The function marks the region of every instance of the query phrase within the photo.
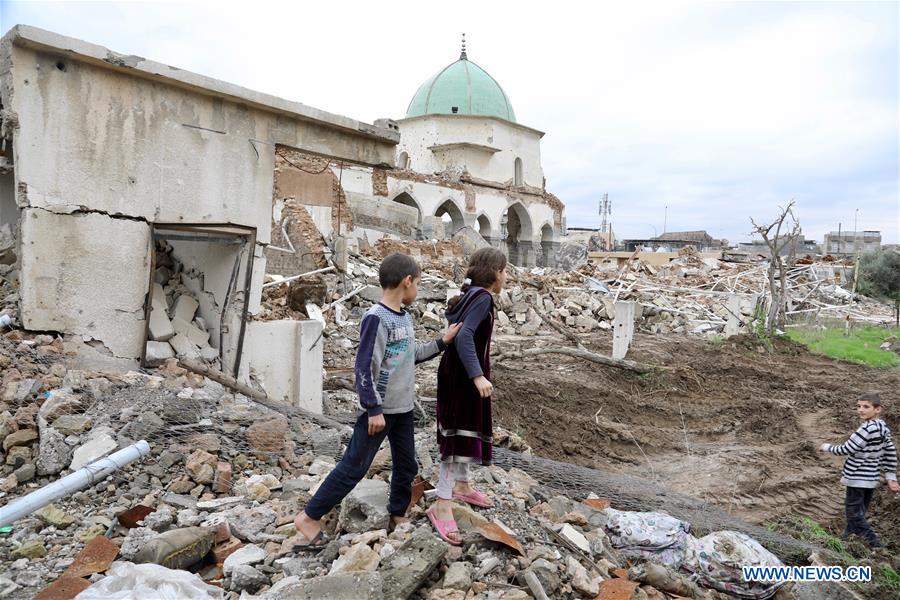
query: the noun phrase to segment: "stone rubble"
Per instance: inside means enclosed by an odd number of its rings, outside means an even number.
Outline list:
[[[340,434],[297,417],[289,419],[178,366],[173,357],[162,361],[156,371],[121,373],[72,369],[64,361],[74,353],[66,339],[46,334],[35,335],[14,328],[0,334],[0,504],[19,498],[114,450],[145,438],[151,445],[151,455],[20,520],[0,535],[0,597],[32,597],[62,576],[90,540],[104,536],[119,550],[117,560],[149,562],[196,573],[231,600],[261,598],[397,598],[505,600],[530,598],[601,598],[610,581],[627,581],[649,598],[663,597],[653,586],[628,579],[627,563],[608,542],[602,510],[590,501],[558,496],[518,469],[475,468],[476,485],[496,500],[494,509],[474,509],[459,504],[454,511],[465,542],[454,548],[439,540],[423,511],[429,501],[422,497],[409,511],[411,522],[390,530],[386,507],[390,469],[389,454],[383,452],[368,476],[323,523],[332,540],[320,553],[302,552],[292,520],[333,467],[344,442]],[[514,272],[510,288],[500,295],[500,328],[524,336],[547,330],[549,317],[582,331],[599,328],[612,317],[608,298],[621,286],[620,299],[644,295],[646,273],[600,277],[600,266],[587,264],[570,273]],[[200,304],[178,276],[186,276],[182,266],[158,261],[157,283],[166,299],[153,299],[173,328],[169,342],[181,334],[196,347],[205,324],[195,316]],[[444,303],[460,279],[460,256],[451,245],[426,255],[431,261],[423,276],[419,303],[413,308],[426,330],[440,330]],[[343,303],[343,322],[334,311],[325,311],[330,367],[345,365],[355,346],[354,333],[369,301],[360,294]],[[435,482],[434,434],[429,428],[415,434],[422,478]],[[358,255],[347,267],[353,284],[377,285],[377,261]],[[666,275],[658,268],[654,278],[671,277],[697,288],[695,257],[687,256]],[[287,310],[288,286],[275,286],[264,309],[270,315]],[[754,267],[704,263],[709,278],[737,275]],[[140,504],[152,511],[129,530],[120,515]],[[506,532],[521,547],[522,553],[486,534],[489,523]],[[515,433],[498,430],[497,440],[513,450],[529,450]],[[0,264],[0,292],[15,295],[11,268]],[[641,326],[652,328],[663,311],[641,311]],[[330,276],[322,278],[326,300],[341,296]],[[694,597],[714,599],[722,596],[700,589]],[[83,582],[101,581],[106,571],[98,571]],[[353,416],[352,393],[343,413]],[[555,531],[579,552],[557,542]]]

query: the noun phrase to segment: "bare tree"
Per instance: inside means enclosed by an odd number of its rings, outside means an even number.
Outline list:
[[[796,251],[796,243],[801,234],[801,227],[793,212],[794,200],[782,209],[779,216],[771,223],[767,225],[758,225],[751,216],[751,222],[754,227],[753,233],[759,234],[768,248],[771,257],[768,270],[768,278],[770,301],[766,316],[765,327],[767,335],[772,336],[777,328],[784,328],[786,317],[787,289],[786,264],[782,254],[786,247],[790,255],[794,255]]]

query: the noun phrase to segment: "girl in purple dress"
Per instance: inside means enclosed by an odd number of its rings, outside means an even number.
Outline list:
[[[455,499],[480,507],[491,507],[494,503],[484,494],[470,485],[469,464],[490,465],[492,456],[492,438],[490,349],[495,313],[493,295],[501,291],[506,281],[506,256],[496,248],[484,248],[475,252],[471,258],[460,294],[449,301],[446,316],[450,324],[463,323],[462,328],[445,352],[439,366],[437,382],[437,435],[441,460],[436,502],[426,513],[443,540],[457,546],[461,540],[452,512],[451,500]]]

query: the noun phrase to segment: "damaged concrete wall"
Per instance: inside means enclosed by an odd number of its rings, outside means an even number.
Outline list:
[[[323,323],[316,320],[280,320],[276,321],[255,321],[248,323],[245,344],[245,354],[249,359],[242,364],[241,379],[246,382],[255,379],[271,398],[318,413],[322,413],[322,365],[324,344],[322,338]],[[291,368],[284,367],[291,364]]]
[[[370,242],[380,238],[387,233],[415,239],[420,226],[419,217],[419,211],[413,207],[408,206],[382,198],[378,198],[350,193],[348,197],[350,207],[354,215],[355,226],[353,231],[354,237],[366,236]]]
[[[118,357],[139,358],[144,329],[142,315],[135,317],[149,288],[147,223],[236,224],[256,229],[257,243],[249,303],[251,312],[258,310],[265,267],[264,247],[271,240],[275,145],[283,144],[339,159],[374,165],[392,165],[397,133],[137,57],[120,55],[102,47],[27,26],[16,26],[0,43],[0,102],[12,118],[16,205],[29,211],[27,241],[20,239],[23,291],[20,307],[26,327],[89,335],[103,342]],[[96,285],[109,278],[112,271],[120,278],[114,287]],[[2,219],[8,219],[6,196],[2,196]],[[55,227],[41,227],[52,219]]]
[[[291,276],[325,267],[327,263],[325,255],[326,245],[317,223],[308,211],[308,208],[292,197],[285,200],[276,200],[273,214],[272,245],[265,250],[268,266],[267,273]]]
[[[150,226],[138,220],[116,219],[100,214],[59,215],[36,207],[23,210],[21,225],[21,272],[28,275],[21,277],[21,318],[26,329],[38,331],[62,331],[88,336],[100,342],[117,358],[139,358],[144,342],[144,302],[149,280],[150,260]]]

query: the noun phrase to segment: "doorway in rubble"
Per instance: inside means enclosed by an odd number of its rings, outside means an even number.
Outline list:
[[[141,364],[146,367],[157,366],[169,358],[187,359],[200,362],[237,377],[239,370],[247,317],[257,231],[252,228],[232,225],[154,224],[152,230],[150,284],[145,309],[147,325]]]

